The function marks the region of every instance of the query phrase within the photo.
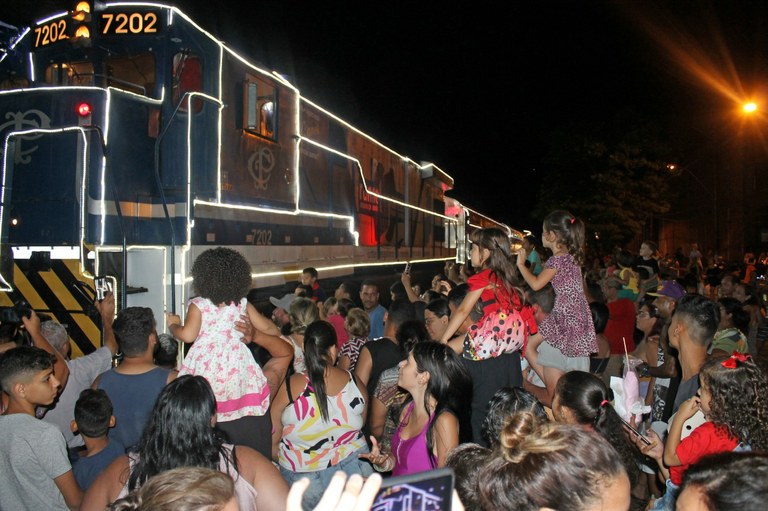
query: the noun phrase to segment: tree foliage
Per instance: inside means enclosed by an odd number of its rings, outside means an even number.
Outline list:
[[[672,191],[669,185],[670,176],[668,170],[669,152],[662,142],[658,132],[652,125],[634,120],[628,123],[619,119],[614,123],[604,126],[573,124],[556,132],[552,139],[549,153],[544,162],[545,175],[533,213],[539,219],[556,209],[566,209],[585,221],[588,244],[601,251],[625,246],[643,233],[643,228],[654,216],[668,212],[672,198]]]

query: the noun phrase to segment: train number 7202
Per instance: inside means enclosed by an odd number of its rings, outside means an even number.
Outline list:
[[[35,43],[36,48],[49,45],[63,39],[68,39],[66,20],[60,19],[35,28],[35,32],[36,36]]]
[[[157,25],[158,19],[157,13],[153,12],[137,13],[139,12],[127,13],[122,12],[117,14],[109,13],[101,13],[101,31],[103,35],[118,34],[144,34],[157,33],[158,29]]]
[[[268,229],[253,229],[248,237],[253,245],[272,245],[272,230]]]

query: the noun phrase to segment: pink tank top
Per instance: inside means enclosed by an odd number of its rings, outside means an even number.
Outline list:
[[[391,449],[395,456],[395,466],[392,472],[392,476],[406,475],[431,470],[437,466],[437,461],[433,455],[427,449],[427,441],[426,437],[427,431],[434,419],[434,414],[432,414],[422,430],[417,436],[409,439],[401,439],[400,435],[403,424],[407,421],[415,404],[411,402],[406,412],[404,419],[398,426],[396,431],[391,440]]]

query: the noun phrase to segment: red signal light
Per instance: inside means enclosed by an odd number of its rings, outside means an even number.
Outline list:
[[[77,112],[81,117],[85,117],[90,115],[92,112],[90,104],[84,102],[77,105]]]

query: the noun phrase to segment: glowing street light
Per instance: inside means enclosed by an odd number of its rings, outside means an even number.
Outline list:
[[[745,113],[750,114],[756,112],[758,108],[757,104],[753,102],[747,102],[749,103],[745,103],[742,107],[742,109]]]

